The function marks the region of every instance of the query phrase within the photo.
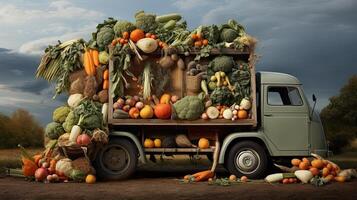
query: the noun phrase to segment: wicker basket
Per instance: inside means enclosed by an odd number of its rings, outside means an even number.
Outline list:
[[[187,76],[186,79],[186,91],[188,96],[196,95],[200,92],[201,88],[201,76]]]
[[[87,155],[90,159],[91,160],[95,158],[96,148],[95,149],[95,144],[91,143],[90,144],[86,146],[82,146],[75,144],[76,145],[67,146],[63,146],[59,149],[61,149],[61,153],[66,157],[70,158],[72,160],[76,159],[80,157],[84,157],[85,156],[83,147],[86,147],[87,149]]]

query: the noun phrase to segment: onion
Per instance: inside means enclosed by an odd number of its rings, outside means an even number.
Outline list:
[[[36,181],[44,181],[48,175],[48,172],[46,168],[40,167],[42,168],[38,168],[35,172],[35,177]]]
[[[140,102],[140,101],[136,103],[135,107],[140,110],[144,107],[144,106],[143,102]]]

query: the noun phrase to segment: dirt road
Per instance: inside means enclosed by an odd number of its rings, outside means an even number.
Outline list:
[[[94,199],[103,199],[107,200],[112,199],[176,199],[193,199],[197,200],[218,199],[286,199],[292,200],[297,199],[357,199],[356,191],[357,187],[357,181],[350,182],[342,184],[336,183],[317,188],[308,184],[304,185],[300,184],[285,185],[281,184],[251,183],[242,184],[227,186],[213,186],[206,183],[184,184],[179,182],[177,177],[172,177],[172,173],[166,173],[151,171],[142,171],[130,180],[113,182],[99,182],[93,185],[82,183],[45,184],[33,182],[27,182],[22,179],[16,178],[0,178],[0,199],[74,199],[78,200],[83,199],[87,200]],[[181,175],[183,171],[174,173]]]

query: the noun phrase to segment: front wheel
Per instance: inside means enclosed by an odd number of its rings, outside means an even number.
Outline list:
[[[120,180],[125,179],[132,175],[135,172],[138,160],[137,159],[137,150],[135,145],[126,139],[122,138],[114,138],[109,141],[109,143],[102,148],[98,153],[94,163],[97,172],[97,176],[100,178],[110,180]]]
[[[227,169],[230,173],[236,175],[237,177],[246,176],[253,179],[256,178],[260,178],[265,175],[267,169],[268,163],[267,155],[263,147],[255,142],[249,141],[244,141],[236,143],[230,150],[226,162]]]

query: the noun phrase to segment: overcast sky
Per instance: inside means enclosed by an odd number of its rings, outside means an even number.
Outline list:
[[[29,109],[43,125],[51,120],[52,110],[63,102],[64,96],[52,101],[53,86],[44,81],[34,79],[34,74],[44,48],[48,45],[59,40],[66,40],[80,37],[89,38],[98,23],[109,17],[120,19],[133,20],[133,14],[138,10],[143,9],[148,12],[163,14],[173,12],[180,12],[187,21],[190,28],[194,28],[200,24],[224,23],[230,18],[235,19],[245,26],[248,33],[258,38],[259,42],[257,52],[261,56],[256,69],[260,71],[273,71],[289,73],[297,77],[304,85],[305,92],[310,100],[312,92],[318,96],[318,109],[323,108],[328,102],[328,98],[336,94],[352,74],[357,74],[357,0],[301,0],[297,1],[277,0],[194,0],[168,1],[156,0],[146,1],[134,0],[126,1],[116,0],[94,1],[82,0],[64,1],[50,1],[0,0],[1,5],[0,10],[0,112],[8,114],[19,108]]]

